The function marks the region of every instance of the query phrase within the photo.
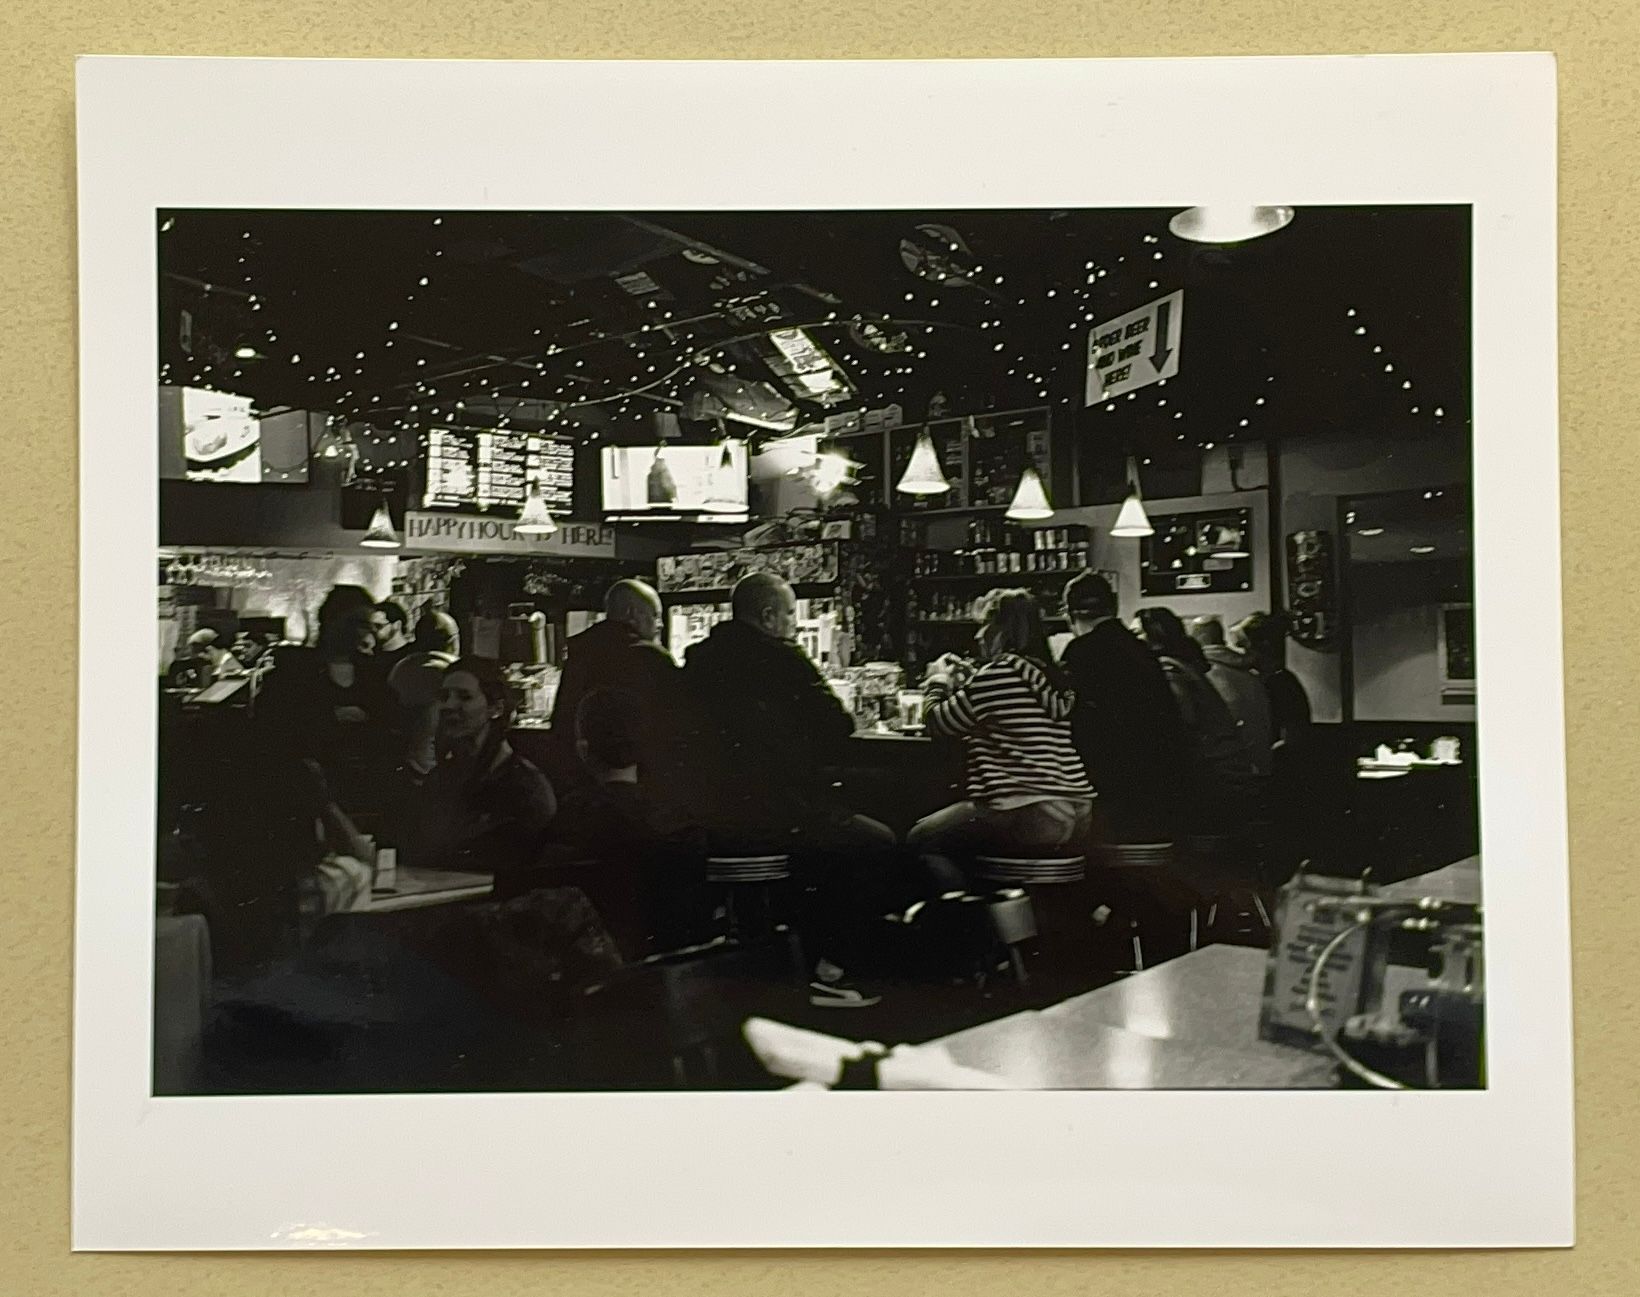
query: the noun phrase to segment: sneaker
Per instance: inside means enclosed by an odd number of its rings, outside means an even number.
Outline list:
[[[881,995],[870,994],[840,982],[815,981],[810,983],[810,1006],[825,1008],[863,1008],[873,1006],[881,1002]]]

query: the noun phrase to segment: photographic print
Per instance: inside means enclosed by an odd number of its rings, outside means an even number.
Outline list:
[[[352,187],[198,184],[116,206],[136,329],[86,376],[157,426],[156,454],[121,451],[146,520],[123,534],[122,594],[156,620],[156,658],[120,667],[147,726],[82,732],[145,763],[121,843],[146,900],[121,919],[93,877],[81,913],[144,930],[130,939],[144,1101],[268,1154],[278,1121],[330,1108],[396,1124],[434,1104],[453,1125],[394,1127],[459,1159],[468,1117],[516,1103],[528,1146],[556,1147],[583,1184],[631,1163],[649,1128],[753,1120],[767,1152],[824,1139],[841,1115],[915,1144],[941,1120],[1069,1122],[1095,1142],[1130,1101],[1211,1123],[1214,1105],[1249,1103],[1259,1120],[1437,1122],[1459,1102],[1485,1122],[1522,1092],[1512,941],[1564,943],[1552,903],[1528,939],[1496,874],[1502,791],[1483,758],[1509,751],[1529,710],[1505,685],[1520,649],[1496,633],[1511,597],[1481,578],[1500,527],[1554,539],[1555,515],[1476,471],[1509,437],[1484,421],[1495,205],[1477,182],[1438,192],[1392,188],[1367,161],[1348,200],[1294,170],[1241,203],[1223,171],[1174,159],[1201,203],[1091,183],[1050,202],[1012,184],[965,203],[951,184],[919,188],[889,157],[878,192],[772,198],[749,185],[703,205],[679,185],[587,182],[538,195],[415,184],[368,202]],[[960,1240],[889,1208],[882,1228],[684,1225],[645,1235],[593,1207],[525,1241]],[[311,1187],[286,1186],[281,1230],[336,1227],[341,1244],[518,1237],[295,1210]],[[99,64],[87,139],[113,141],[112,105],[225,65]],[[1295,1235],[1410,1243],[1401,1208],[1350,1234],[1338,1219],[1307,1221]],[[316,65],[264,65],[231,98],[246,112],[286,74],[328,94]],[[1203,1185],[1156,1125],[1127,1110],[1138,1152]],[[562,65],[511,66],[513,94],[568,94]],[[451,65],[383,65],[446,93],[466,75]],[[1549,423],[1509,442],[1520,457],[1553,455],[1552,384]],[[1203,1221],[1168,1241],[1270,1238]],[[630,1114],[599,1172],[583,1142]],[[1100,81],[1053,64],[1071,97]],[[87,263],[88,307],[111,298]],[[1114,1237],[1056,1224],[1051,1238]]]

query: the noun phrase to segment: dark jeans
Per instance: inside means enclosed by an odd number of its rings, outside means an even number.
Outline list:
[[[805,815],[800,822],[781,829],[717,830],[710,835],[714,854],[790,854],[794,880],[800,897],[797,922],[811,958],[824,958],[846,968],[856,963],[871,940],[871,929],[884,913],[904,907],[916,890],[899,864],[896,834],[884,824],[863,815],[853,815],[840,811]]]
[[[972,801],[957,802],[918,821],[907,835],[907,843],[923,860],[925,870],[942,884],[943,890],[958,890],[968,886],[969,876],[955,860],[983,854],[1020,855],[1083,852],[1091,833],[1091,803],[1057,799],[1030,803],[1010,810],[992,810]]]

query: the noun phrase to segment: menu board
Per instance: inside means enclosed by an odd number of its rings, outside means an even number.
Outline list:
[[[422,507],[432,509],[444,508],[483,512],[492,510],[515,512],[523,507],[531,480],[537,481],[544,501],[550,513],[564,516],[573,512],[574,444],[571,438],[508,429],[482,430],[434,428],[424,434],[426,478]]]

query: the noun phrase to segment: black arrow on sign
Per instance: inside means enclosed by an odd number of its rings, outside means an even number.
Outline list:
[[[1158,306],[1156,318],[1155,347],[1150,358],[1152,365],[1158,375],[1162,372],[1174,352],[1166,346],[1169,334],[1171,301],[1163,300]]]

